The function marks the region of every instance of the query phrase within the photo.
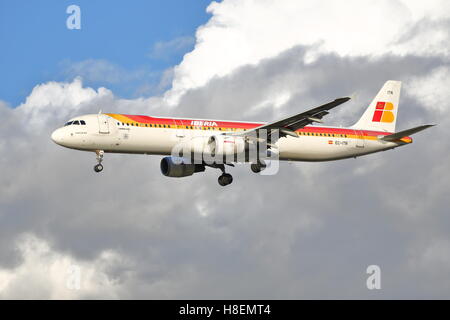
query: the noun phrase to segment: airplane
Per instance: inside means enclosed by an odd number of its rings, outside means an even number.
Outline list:
[[[143,154],[167,156],[161,159],[160,167],[162,174],[168,177],[185,177],[204,171],[206,167],[219,169],[223,172],[218,179],[220,186],[232,184],[233,178],[225,169],[225,165],[233,167],[238,162],[249,163],[252,171],[260,174],[267,166],[266,160],[275,155],[282,161],[330,161],[358,157],[407,145],[412,143],[411,135],[434,125],[423,125],[395,133],[396,122],[401,90],[401,82],[391,80],[386,82],[358,121],[351,127],[312,126],[313,123],[322,123],[322,119],[332,109],[348,101],[349,97],[340,98],[325,104],[277,121],[267,123],[236,121],[156,117],[152,116],[103,113],[83,115],[71,119],[52,133],[51,138],[56,144],[72,149],[84,151],[95,152],[97,163],[94,167],[94,172],[101,172],[103,168],[102,161],[105,153]],[[264,143],[267,149],[258,150],[252,157],[248,156],[250,147]],[[181,147],[184,152],[173,152]],[[207,155],[214,161],[206,161]]]

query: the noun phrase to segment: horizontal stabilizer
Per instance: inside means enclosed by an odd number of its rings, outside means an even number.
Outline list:
[[[420,126],[402,131],[389,135],[380,138],[380,140],[387,141],[395,141],[403,138],[413,134],[434,126],[435,125],[424,125]]]

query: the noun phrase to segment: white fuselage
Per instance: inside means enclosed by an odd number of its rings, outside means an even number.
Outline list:
[[[74,118],[79,124],[67,125],[56,130],[52,135],[52,140],[58,144],[69,148],[86,151],[95,151],[102,150],[107,153],[123,153],[161,155],[170,155],[175,145],[188,141],[195,137],[202,137],[228,133],[227,128],[219,128],[221,121],[211,120],[206,121],[202,120],[182,119],[171,118],[172,124],[160,127],[156,125],[151,126],[137,121],[128,120],[122,115],[91,114]],[[287,136],[279,139],[276,144],[280,160],[305,161],[326,161],[350,158],[394,148],[406,144],[405,142],[386,142],[377,138],[389,134],[388,132],[376,132],[349,128],[315,127],[309,126],[297,131],[298,137]],[[255,127],[261,125],[260,123],[241,122],[229,122],[244,127]],[[246,129],[229,128],[229,132],[233,132]],[[179,125],[190,121],[191,126]],[[195,126],[200,121],[203,125]],[[82,120],[84,124],[80,124]]]

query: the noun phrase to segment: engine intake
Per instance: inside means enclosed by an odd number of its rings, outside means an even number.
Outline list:
[[[160,167],[161,171],[164,176],[171,177],[185,177],[193,175],[194,173],[201,172],[205,171],[205,166],[201,164],[192,164],[184,163],[184,160],[180,158],[166,157],[161,160]]]

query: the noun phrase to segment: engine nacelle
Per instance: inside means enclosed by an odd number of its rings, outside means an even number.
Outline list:
[[[161,171],[164,176],[171,177],[185,177],[193,175],[194,173],[201,172],[205,171],[205,166],[200,164],[196,164],[184,163],[184,160],[180,158],[166,157],[161,160],[160,167]]]
[[[228,136],[224,135],[214,135],[209,137],[208,146],[209,144],[210,153],[212,157],[222,157],[233,156],[244,153],[246,149],[246,144],[245,140],[241,137]]]

